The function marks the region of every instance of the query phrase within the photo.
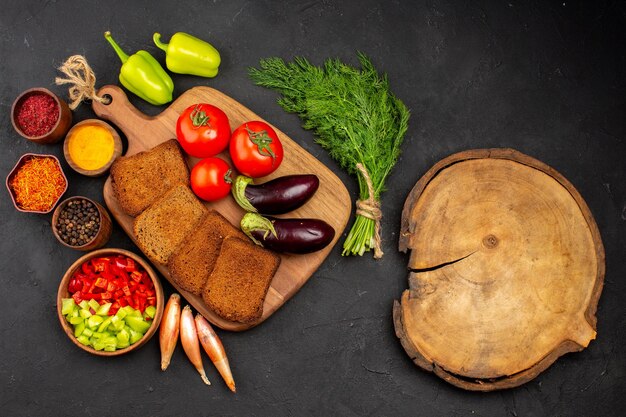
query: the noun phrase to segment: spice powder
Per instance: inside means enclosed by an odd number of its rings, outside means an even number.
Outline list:
[[[60,113],[59,108],[55,100],[47,94],[34,93],[28,95],[22,99],[18,106],[16,113],[16,123],[21,131],[26,135],[30,137],[37,137],[42,136],[51,131],[57,123]]]
[[[112,134],[104,127],[96,125],[84,125],[73,131],[67,140],[69,141],[68,146],[69,153],[72,160],[79,168],[86,170],[96,170],[102,167],[109,162],[113,155],[115,146]]]
[[[9,185],[13,191],[16,203],[21,209],[31,211],[40,211],[45,212],[50,210],[65,190],[67,184],[64,176],[57,161],[51,158],[41,158],[33,157],[24,163],[18,170],[16,174],[11,180]]]

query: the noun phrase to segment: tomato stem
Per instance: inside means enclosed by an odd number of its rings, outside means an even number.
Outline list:
[[[225,173],[223,178],[226,184],[232,184],[232,176],[231,178],[232,173],[232,169],[228,169],[226,173]]]
[[[259,154],[273,158],[272,159],[272,165],[276,157],[273,150],[271,149],[270,145],[273,141],[271,137],[268,134],[266,130],[258,131],[254,131],[250,129],[246,126],[245,128],[248,133],[250,139],[257,147]]]
[[[194,127],[208,126],[209,124],[210,119],[206,112],[200,109],[199,105],[196,105],[190,114],[190,118]]]

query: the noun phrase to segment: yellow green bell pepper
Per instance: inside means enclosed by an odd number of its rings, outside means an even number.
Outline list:
[[[215,47],[204,41],[186,33],[178,32],[171,37],[169,44],[160,42],[160,33],[154,33],[153,40],[157,47],[166,52],[166,65],[169,70],[175,73],[184,74],[188,74],[212,78],[216,76],[218,72],[218,68],[221,62],[220,54]]]
[[[172,101],[172,97],[174,86],[172,79],[165,71],[156,59],[146,51],[141,50],[130,56],[125,53],[113,39],[109,31],[106,31],[104,36],[116,52],[123,64],[120,69],[119,80],[122,85],[130,91],[146,101],[154,105],[161,105]]]

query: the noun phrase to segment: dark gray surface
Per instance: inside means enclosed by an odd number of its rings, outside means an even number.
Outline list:
[[[626,8],[622,2],[479,2],[429,1],[423,2],[329,1],[236,1],[153,2],[149,1],[34,1],[6,2],[0,15],[0,172],[4,178],[20,156],[27,152],[62,154],[62,144],[47,146],[28,143],[12,130],[9,116],[12,100],[24,89],[42,85],[67,98],[66,88],[54,86],[56,67],[72,54],[84,54],[95,71],[98,85],[116,84],[120,63],[102,36],[107,28],[128,53],[145,48],[163,62],[163,54],[150,43],[153,31],[160,31],[166,40],[175,31],[185,31],[212,42],[223,55],[219,76],[211,80],[175,74],[176,96],[195,85],[210,85],[228,94],[279,127],[338,174],[356,199],[356,181],[343,173],[300,125],[298,117],[284,113],[275,103],[276,93],[253,86],[245,72],[263,57],[303,55],[318,64],[330,56],[356,64],[355,50],[366,52],[380,70],[389,74],[392,88],[413,112],[402,158],[389,179],[389,191],[383,196],[384,259],[341,258],[339,245],[299,293],[262,326],[240,334],[219,331],[230,359],[239,392],[230,394],[205,355],[204,363],[213,385],[206,388],[178,345],[170,369],[160,372],[157,337],[133,354],[110,360],[85,354],[66,339],[55,316],[55,296],[62,273],[82,253],[61,247],[50,231],[50,215],[29,215],[15,211],[5,189],[0,200],[0,275],[3,299],[0,303],[0,414],[8,416],[198,415],[275,416],[291,415],[518,416],[619,416],[626,401],[625,233],[626,229],[626,94]],[[564,356],[536,379],[517,389],[485,394],[464,392],[413,366],[394,335],[391,314],[392,303],[406,287],[406,256],[397,252],[396,245],[402,203],[415,182],[435,162],[457,151],[487,147],[511,147],[551,165],[575,185],[587,202],[599,226],[606,250],[607,275],[598,311],[598,337],[585,351]],[[85,195],[101,201],[104,179],[90,179],[74,173],[64,164],[69,180],[68,195]],[[116,225],[109,246],[138,250]],[[132,101],[143,111],[155,115],[161,110],[132,97]],[[75,113],[75,121],[95,116],[85,103]]]

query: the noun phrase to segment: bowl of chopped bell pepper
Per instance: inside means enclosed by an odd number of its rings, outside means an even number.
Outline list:
[[[157,275],[147,262],[132,252],[122,249],[106,248],[93,251],[79,258],[69,267],[60,283],[57,295],[57,314],[63,330],[74,344],[89,353],[101,356],[117,356],[133,351],[146,343],[155,333],[159,326],[164,308],[164,299],[163,290]]]
[[[57,156],[28,153],[21,157],[6,178],[6,185],[15,207],[19,211],[24,212],[45,214],[51,212],[67,189],[68,182]]]

